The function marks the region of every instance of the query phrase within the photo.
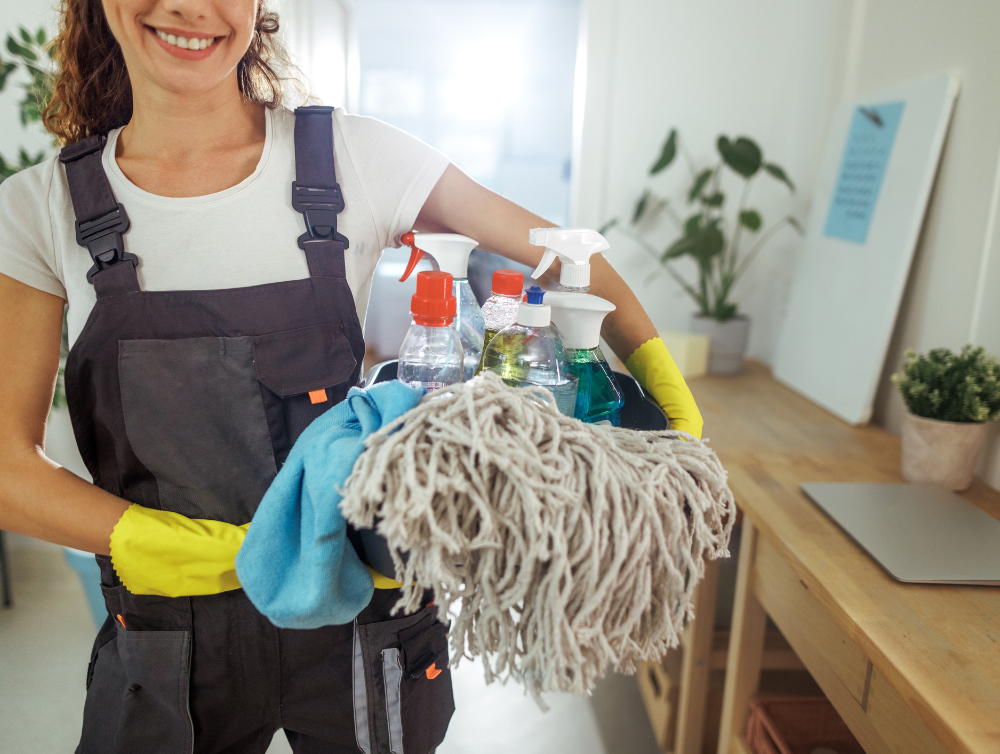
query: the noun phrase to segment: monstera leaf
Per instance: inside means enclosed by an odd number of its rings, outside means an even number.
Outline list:
[[[726,165],[745,178],[753,176],[761,167],[763,159],[762,152],[758,145],[748,137],[740,137],[731,142],[727,136],[719,136],[717,144],[719,153]]]
[[[782,168],[774,163],[766,163],[762,166],[768,173],[778,180],[786,184],[791,191],[795,192],[795,186]]]
[[[662,148],[661,153],[657,161],[650,169],[650,175],[655,175],[669,166],[676,156],[677,148],[677,130],[672,128]]]

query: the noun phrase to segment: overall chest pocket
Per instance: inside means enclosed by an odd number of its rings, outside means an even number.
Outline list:
[[[194,518],[209,518],[239,525],[249,522],[295,438],[310,421],[331,406],[339,392],[346,394],[356,361],[340,324],[327,324],[255,336],[119,341],[119,373],[123,414],[129,443],[137,458],[156,479],[161,508]],[[315,404],[307,393],[319,390],[327,392],[328,401]]]

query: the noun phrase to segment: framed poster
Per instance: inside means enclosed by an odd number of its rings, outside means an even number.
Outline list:
[[[874,399],[959,86],[958,78],[942,74],[841,105],[834,114],[815,190],[804,243],[781,330],[774,367],[776,378],[854,425],[870,421]]]

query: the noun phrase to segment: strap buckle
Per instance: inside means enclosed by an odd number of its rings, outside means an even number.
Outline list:
[[[314,188],[301,186],[296,182],[292,182],[292,205],[295,210],[303,214],[307,230],[298,240],[299,247],[304,250],[309,242],[318,242],[333,241],[342,243],[344,249],[349,248],[349,240],[337,231],[337,217],[346,207],[339,184],[331,188]]]
[[[122,204],[118,203],[115,209],[93,220],[82,222],[76,221],[76,240],[79,245],[86,246],[94,262],[93,267],[87,272],[87,279],[92,285],[94,275],[120,262],[130,262],[136,267],[139,259],[136,255],[125,252],[123,235],[130,227],[130,221]]]

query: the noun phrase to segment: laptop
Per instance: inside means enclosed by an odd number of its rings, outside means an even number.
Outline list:
[[[908,583],[983,585],[1000,586],[1000,522],[953,493],[930,485],[841,483],[812,482],[800,485],[803,492],[896,580]]]

